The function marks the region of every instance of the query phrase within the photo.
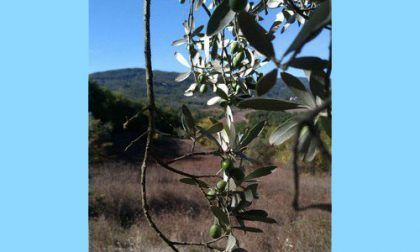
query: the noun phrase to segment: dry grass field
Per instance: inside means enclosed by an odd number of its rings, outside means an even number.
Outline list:
[[[138,183],[139,164],[111,163],[107,163],[99,165],[91,165],[90,171],[89,219],[90,237],[90,251],[169,251],[147,224],[141,213],[140,194],[140,187]],[[293,182],[291,169],[280,166],[271,176],[262,177],[259,189],[259,198],[253,207],[264,209],[276,220],[277,224],[253,223],[248,224],[263,229],[265,233],[251,233],[243,234],[241,230],[235,233],[244,248],[251,252],[260,251],[331,251],[331,217],[330,213],[318,210],[309,210],[296,213],[291,206],[293,194]],[[207,203],[198,188],[178,182],[180,176],[172,174],[152,162],[149,166],[147,180],[148,198],[151,208],[152,216],[160,228],[170,239],[180,241],[209,241],[208,229],[212,222],[212,216]],[[329,203],[331,191],[330,174],[303,174],[301,180],[301,200],[302,205],[313,203]],[[177,162],[174,167],[187,170],[192,173],[199,174],[215,173],[219,166],[219,159],[212,156],[203,156]],[[183,251],[207,251],[201,247],[179,247]],[[221,241],[218,245],[223,246],[225,241]]]

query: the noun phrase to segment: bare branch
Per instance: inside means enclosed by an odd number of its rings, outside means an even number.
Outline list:
[[[179,251],[165,235],[161,232],[153,221],[149,213],[149,207],[147,202],[146,189],[146,178],[147,162],[149,153],[152,143],[152,139],[154,131],[154,115],[155,105],[153,89],[153,76],[151,60],[150,35],[150,10],[151,0],[144,0],[144,43],[145,41],[144,50],[145,59],[146,79],[147,90],[148,108],[148,124],[147,139],[146,146],[144,151],[144,155],[141,167],[141,199],[143,207],[143,212],[149,224],[161,239],[163,241],[174,251],[177,252]]]

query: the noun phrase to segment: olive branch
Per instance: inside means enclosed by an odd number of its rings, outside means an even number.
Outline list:
[[[280,145],[295,136],[293,161],[295,194],[292,206],[298,211],[316,208],[331,211],[331,204],[315,204],[303,207],[299,205],[299,163],[312,161],[319,151],[331,161],[330,147],[325,144],[320,134],[323,130],[330,138],[331,112],[331,41],[329,49],[330,53],[328,60],[312,57],[297,57],[304,45],[318,35],[322,29],[331,29],[331,13],[330,1],[290,0],[263,0],[252,6],[245,0],[233,0],[211,1],[208,7],[204,0],[190,0],[188,20],[183,24],[186,32],[184,37],[173,42],[175,46],[186,44],[189,55],[189,62],[179,53],[175,53],[175,57],[184,65],[189,68],[188,72],[180,74],[175,80],[183,81],[193,74],[195,82],[185,92],[185,96],[192,96],[198,91],[204,93],[211,89],[215,95],[206,104],[210,106],[218,104],[224,109],[226,125],[213,119],[213,125],[206,129],[198,126],[188,107],[183,106],[181,120],[185,136],[192,140],[191,152],[165,162],[153,151],[153,137],[155,133],[155,116],[162,116],[156,108],[153,90],[153,78],[150,39],[150,10],[151,0],[144,0],[144,51],[146,72],[148,129],[136,139],[131,142],[127,149],[143,137],[147,137],[140,173],[141,197],[143,212],[149,224],[159,237],[174,251],[178,251],[177,246],[200,246],[219,251],[244,251],[234,235],[234,230],[241,230],[245,232],[263,232],[257,228],[246,226],[245,221],[258,221],[268,223],[276,223],[263,209],[248,209],[257,198],[258,178],[271,174],[275,170],[275,166],[261,167],[248,174],[244,173],[245,161],[254,162],[245,152],[248,146],[263,130],[266,123],[263,121],[242,132],[237,132],[233,118],[233,108],[293,112],[294,116],[276,129],[271,135],[269,140],[272,145]],[[192,242],[172,241],[160,231],[150,215],[146,191],[146,173],[150,156],[154,159],[160,167],[183,177],[180,182],[198,187],[209,204],[209,208],[214,216],[214,223],[210,228],[210,235],[213,239],[206,242]],[[171,167],[172,163],[199,155],[213,155],[221,158],[221,175],[215,174],[196,175]],[[276,31],[282,25],[281,34],[296,21],[302,25],[300,32],[280,59],[276,58],[272,42]],[[279,69],[283,81],[296,96],[291,100],[271,99],[260,97],[268,92],[276,83]],[[270,10],[280,10],[268,32],[258,22],[262,10],[267,15]],[[202,138],[209,139],[217,146],[217,150],[208,152],[194,152],[195,143]],[[206,33],[202,33],[204,26],[195,27],[194,10],[203,9],[209,16]],[[296,77],[286,72],[289,67],[301,69],[309,74],[309,89]],[[257,69],[269,62],[274,62],[275,68],[265,75]],[[220,179],[215,187],[210,186],[205,180],[209,178]],[[213,244],[223,239],[228,240],[224,249]],[[229,37],[224,31],[230,31]]]

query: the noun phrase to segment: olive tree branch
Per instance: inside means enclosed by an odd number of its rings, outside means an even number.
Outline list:
[[[155,231],[159,238],[169,246],[173,251],[177,252],[179,251],[167,237],[161,232],[153,221],[150,215],[149,210],[149,206],[147,202],[146,189],[146,174],[148,157],[152,144],[152,139],[154,131],[154,117],[155,105],[153,89],[153,76],[151,58],[150,33],[150,10],[151,0],[144,0],[144,45],[145,66],[146,72],[146,85],[147,89],[148,111],[148,123],[147,140],[144,152],[144,155],[141,167],[140,175],[141,193],[141,200],[143,207],[143,212],[151,228]]]

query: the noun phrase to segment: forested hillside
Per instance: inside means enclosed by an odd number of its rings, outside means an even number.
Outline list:
[[[127,68],[129,69],[109,70],[111,71],[98,72],[90,74],[90,79],[95,81],[99,85],[105,87],[111,91],[119,93],[133,100],[141,100],[146,97],[145,72],[144,68]],[[174,72],[154,71],[154,81],[155,95],[158,101],[165,103],[170,106],[174,106],[178,107],[183,104],[186,104],[191,106],[200,105],[204,105],[208,99],[212,96],[210,90],[206,93],[199,96],[187,97],[184,96],[184,92],[194,80],[192,76],[179,83],[174,80],[179,73]],[[277,79],[277,83],[268,94],[269,97],[288,98],[291,96],[291,92],[287,88],[281,79]]]

